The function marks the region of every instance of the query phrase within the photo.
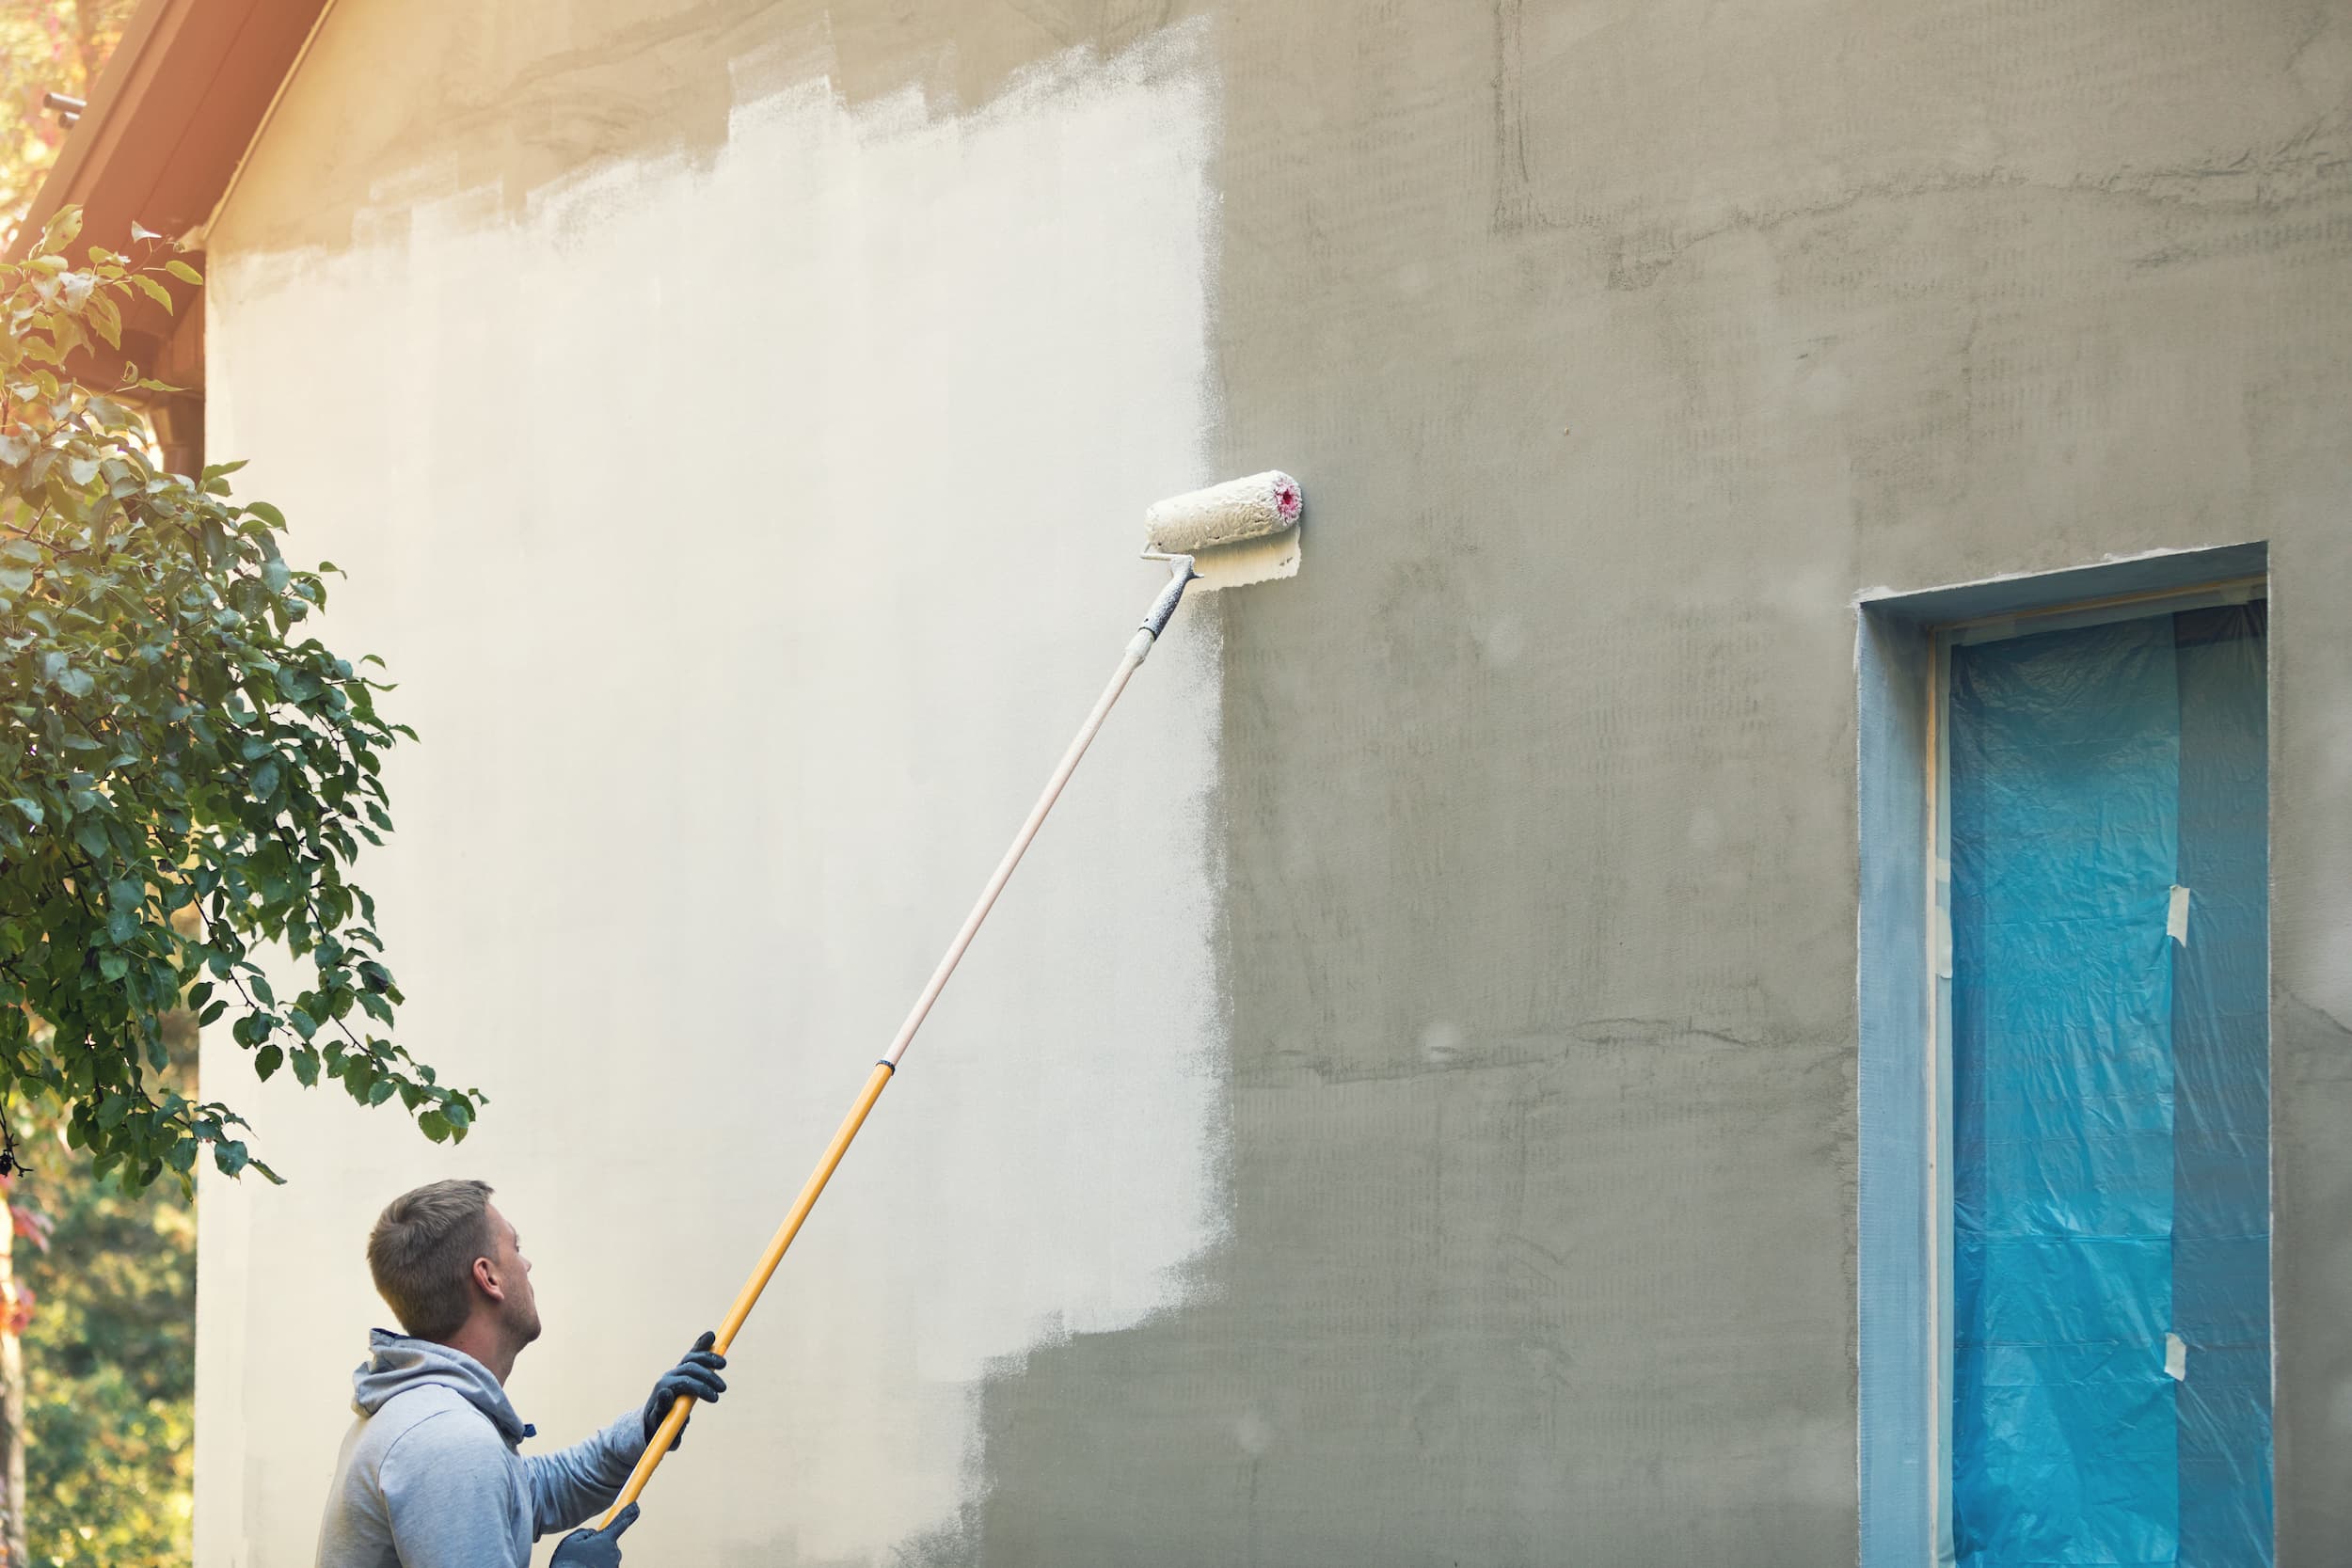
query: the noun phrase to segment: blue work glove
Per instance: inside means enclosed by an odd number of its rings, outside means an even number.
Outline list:
[[[710,1349],[715,1341],[715,1333],[706,1331],[678,1364],[659,1380],[644,1410],[644,1433],[649,1442],[678,1396],[689,1395],[705,1402],[715,1402],[727,1386],[718,1373],[725,1364],[725,1357]],[[671,1446],[674,1451],[682,1442],[682,1433]]]
[[[623,1558],[617,1540],[639,1517],[640,1506],[632,1502],[619,1513],[611,1527],[602,1530],[583,1528],[573,1531],[561,1542],[550,1559],[549,1568],[619,1568]]]

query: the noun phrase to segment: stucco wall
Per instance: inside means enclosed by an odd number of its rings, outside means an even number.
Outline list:
[[[662,1474],[635,1551],[648,1561],[1838,1563],[1853,1560],[1854,594],[2259,538],[2272,561],[2280,1560],[2317,1566],[2352,1532],[2352,949],[2351,453],[2352,6],[1645,4],[835,7],[408,6],[341,0],[213,237],[213,442],[352,575],[332,624],[392,659],[423,740],[395,776],[400,837],[377,864],[419,1049],[497,1097],[476,1140],[449,1156],[326,1098],[247,1094],[287,1192],[204,1191],[199,1525],[205,1566],[305,1561],[343,1370],[373,1314],[356,1251],[373,1206],[414,1179],[480,1170],[511,1195],[551,1312],[516,1392],[550,1433],[600,1416],[718,1308],[1115,650],[1148,573],[1124,558],[1135,507],[1200,478],[1281,464],[1307,481],[1313,544],[1299,579],[1198,605],[1122,713],[741,1346],[739,1391]]]

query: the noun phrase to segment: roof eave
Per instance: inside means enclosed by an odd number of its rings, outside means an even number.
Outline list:
[[[282,86],[299,60],[330,0],[148,0],[133,17],[51,172],[36,194],[8,255],[18,259],[61,207],[78,205],[84,212],[83,240],[116,249],[128,249],[132,222],[175,240],[200,235],[223,198]]]

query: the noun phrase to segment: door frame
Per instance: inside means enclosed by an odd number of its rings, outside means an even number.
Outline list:
[[[2268,598],[2267,548],[2261,543],[2158,555],[2070,570],[1903,594],[1880,592],[1857,596],[1857,816],[1860,848],[1857,927],[1857,1477],[1861,1568],[1946,1568],[1954,1561],[1950,1495],[1952,1371],[1950,894],[1948,707],[1950,652],[1953,646]]]

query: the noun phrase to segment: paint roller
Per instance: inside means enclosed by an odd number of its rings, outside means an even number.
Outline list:
[[[1282,471],[1271,471],[1165,499],[1147,510],[1144,558],[1168,562],[1169,578],[1136,631],[1112,675],[888,1047],[870,1071],[867,1080],[720,1324],[712,1347],[723,1354],[728,1350],[1001,893],[1124,689],[1165,629],[1192,582],[1207,591],[1295,575],[1303,496],[1296,482]],[[687,1421],[694,1400],[683,1395],[671,1407],[599,1528],[608,1528],[620,1512],[638,1499]]]

